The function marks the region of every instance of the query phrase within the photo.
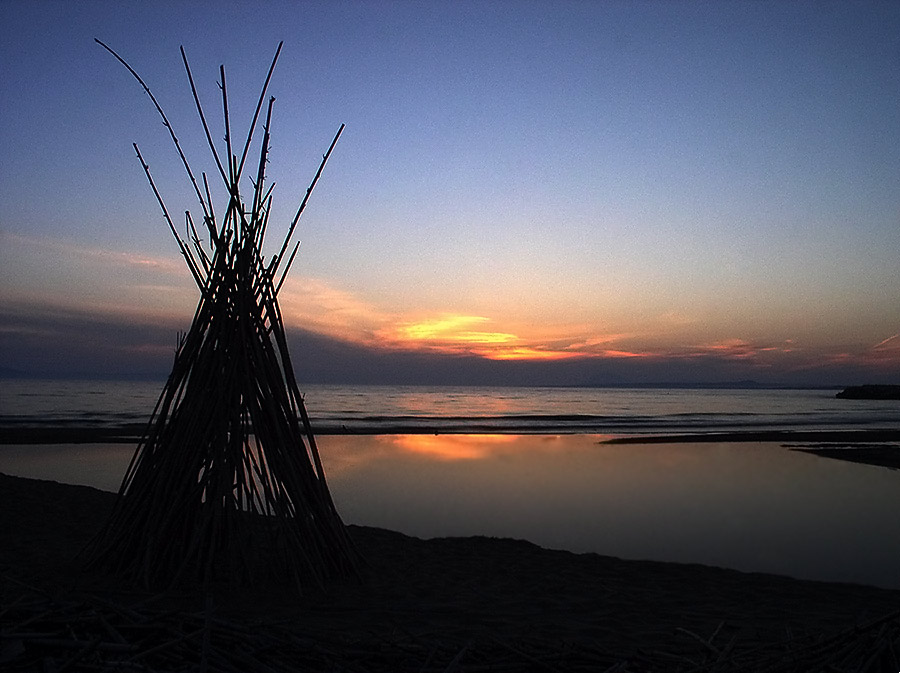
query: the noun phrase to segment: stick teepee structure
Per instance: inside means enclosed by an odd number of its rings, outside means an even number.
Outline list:
[[[91,564],[152,587],[222,581],[245,584],[292,580],[298,588],[322,585],[329,577],[354,574],[357,558],[329,493],[316,444],[291,363],[277,296],[300,245],[291,243],[300,217],[344,126],[339,128],[287,231],[279,252],[266,263],[262,248],[272,202],[272,186],[266,186],[266,167],[274,98],[269,98],[250,203],[242,198],[239,185],[268,88],[282,45],[277,46],[247,136],[239,155],[231,135],[224,65],[219,69],[225,132],[225,156],[216,151],[183,47],[182,58],[199,115],[228,198],[223,214],[217,220],[206,174],[201,174],[202,190],[159,103],[139,75],[114,50],[97,40],[131,72],[151,99],[170,134],[199,201],[210,250],[204,248],[190,212],[185,213],[188,243],[180,236],[136,144],[134,148],[168,224],[201,294],[190,329],[180,336],[173,367],[121,485],[116,508],[92,547]]]

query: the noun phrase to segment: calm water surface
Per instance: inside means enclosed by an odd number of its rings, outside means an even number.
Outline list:
[[[656,433],[788,429],[861,429],[877,427],[900,427],[900,403],[894,401],[836,400],[834,390],[721,390],[369,386],[304,386],[307,407],[317,431],[348,431],[397,434],[416,431],[483,433],[505,432]],[[0,380],[0,427],[47,424],[66,425],[116,425],[147,422],[162,386],[161,382],[31,381]]]
[[[601,445],[602,436],[581,434],[418,435],[321,436],[318,440],[333,496],[345,522],[384,527],[423,537],[477,534],[528,539],[543,546],[633,558],[693,562],[814,579],[852,581],[900,589],[900,471],[821,458],[785,449],[776,443]],[[133,451],[133,446],[102,445],[0,446],[0,472],[84,484],[115,491]]]

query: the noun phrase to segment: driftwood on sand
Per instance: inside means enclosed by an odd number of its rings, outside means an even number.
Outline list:
[[[252,177],[253,195],[245,201],[239,187],[281,44],[272,60],[244,144],[235,145],[230,125],[224,65],[219,71],[225,134],[224,156],[215,147],[184,50],[181,57],[219,176],[227,191],[227,201],[217,220],[207,174],[196,177],[161,106],[143,80],[121,56],[98,40],[140,83],[161,116],[189,178],[200,207],[199,225],[208,239],[207,251],[190,211],[184,213],[188,242],[179,233],[137,145],[133,146],[171,232],[199,290],[201,296],[190,329],[179,338],[174,365],[122,483],[116,508],[92,548],[91,564],[150,586],[184,583],[208,585],[220,580],[233,584],[263,584],[289,577],[300,591],[355,572],[356,555],[329,494],[315,440],[293,370],[277,297],[299,247],[293,240],[300,217],[344,126],[338,130],[293,218],[277,254],[267,261],[262,252],[272,201],[272,186],[267,186],[266,173],[274,96],[268,99],[258,160]]]

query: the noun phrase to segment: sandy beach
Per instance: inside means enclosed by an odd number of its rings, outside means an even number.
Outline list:
[[[231,591],[223,587],[210,596],[188,591],[155,596],[85,572],[75,557],[99,527],[116,496],[91,488],[0,475],[0,561],[3,639],[0,663],[12,670],[59,670],[40,667],[48,660],[71,670],[113,670],[117,662],[141,663],[141,670],[170,670],[179,661],[188,670],[448,670],[613,670],[617,671],[850,670],[895,670],[900,644],[900,592],[848,584],[814,582],[693,565],[635,561],[543,549],[525,541],[477,537],[422,540],[381,529],[351,526],[351,536],[367,562],[361,579],[298,597],[286,591]]]

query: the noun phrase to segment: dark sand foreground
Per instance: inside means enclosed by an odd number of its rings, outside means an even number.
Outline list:
[[[368,563],[362,583],[347,583],[298,598],[285,591],[154,596],[121,586],[106,578],[82,574],[72,557],[98,529],[116,496],[95,489],[0,475],[0,671],[76,670],[334,671],[516,671],[520,670],[675,671],[900,671],[900,592],[846,584],[819,583],[691,565],[627,561],[596,555],[546,550],[524,541],[478,538],[420,540],[385,530],[351,527],[351,534]]]

